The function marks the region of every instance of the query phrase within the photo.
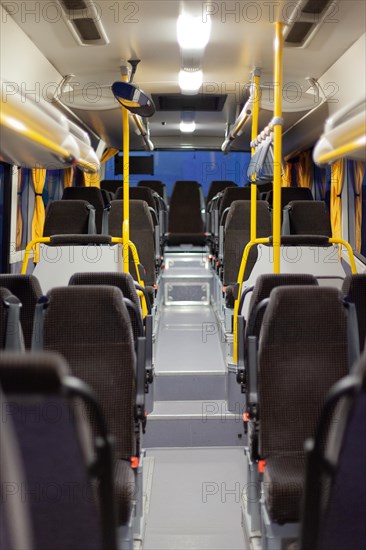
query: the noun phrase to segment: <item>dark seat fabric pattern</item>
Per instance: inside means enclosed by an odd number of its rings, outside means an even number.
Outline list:
[[[207,194],[206,203],[207,205],[212,199],[212,198],[222,191],[229,187],[235,187],[238,185],[237,184],[231,181],[217,180],[211,182],[210,187]]]
[[[75,421],[70,405],[62,394],[61,387],[61,378],[69,373],[65,364],[59,359],[56,365],[49,357],[38,355],[28,357],[8,354],[0,358],[0,380],[8,400],[8,411],[13,423],[24,467],[26,482],[22,487],[23,497],[29,502],[34,541],[36,550],[101,550],[101,532],[99,516]],[[29,384],[25,392],[17,390],[24,374]]]
[[[313,196],[311,190],[307,188],[295,187],[282,187],[281,190],[281,202],[282,208],[286,206],[289,202],[293,201],[297,201],[304,200],[309,201],[313,200]],[[273,201],[273,190],[270,190],[267,194],[266,199],[272,207]]]
[[[96,211],[95,215],[96,227],[97,232],[101,234],[102,228],[103,211],[105,207],[105,203],[102,192],[99,188],[93,187],[68,187],[70,188],[65,188],[62,196],[62,200],[83,200],[88,202],[94,207]]]
[[[224,191],[223,195],[219,204],[219,210],[218,214],[219,224],[221,223],[222,216],[225,210],[230,207],[233,202],[239,200],[244,201],[242,200],[250,201],[251,197],[251,189],[250,185],[245,187],[227,187]]]
[[[101,189],[103,189],[114,194],[117,190],[122,185],[122,181],[121,179],[119,180],[102,180],[101,183]]]
[[[147,203],[139,200],[130,200],[130,239],[136,246],[140,262],[144,266],[145,272],[145,283],[150,286],[154,286],[156,277],[155,274],[154,228],[152,218]],[[112,237],[122,237],[123,201],[112,201],[109,219],[109,232]],[[137,280],[137,276],[131,252],[130,254],[130,272],[135,280]]]
[[[15,296],[19,299],[22,304],[20,312],[20,319],[26,348],[30,350],[32,337],[34,310],[37,302],[42,295],[42,292],[38,281],[36,277],[32,275],[16,275],[0,274],[0,287],[6,288]]]
[[[327,208],[325,202],[321,201],[305,200],[300,201],[291,201],[287,206],[289,211],[290,233],[296,235],[322,235],[332,237],[332,231],[330,221],[329,213]]]
[[[231,206],[226,219],[224,237],[224,252],[223,257],[224,271],[223,280],[225,285],[233,284],[237,282],[238,275],[243,252],[246,244],[250,242],[250,201],[234,201]],[[257,203],[257,237],[268,237],[272,232],[270,215],[267,202],[263,201]],[[244,280],[248,279],[257,258],[257,249],[254,245],[249,254],[244,275]]]
[[[72,373],[87,383],[94,391],[100,404],[111,434],[115,437],[115,459],[129,462],[136,453],[135,416],[136,388],[135,384],[136,370],[136,359],[131,324],[121,291],[117,288],[109,286],[70,286],[63,288],[56,288],[48,293],[49,304],[45,312],[44,323],[44,349],[61,352],[70,365]],[[126,490],[121,494],[116,491],[119,504],[118,513],[119,523],[124,523],[130,514],[132,503],[126,500]],[[91,417],[91,424],[95,427],[95,420]],[[114,472],[120,472],[117,464]]]
[[[272,290],[275,288],[280,286],[309,285],[317,286],[318,284],[316,278],[310,274],[263,274],[258,277],[255,284],[251,297],[248,312],[248,320],[252,315],[257,305],[263,300],[269,297]],[[262,310],[257,316],[253,334],[258,337],[259,335],[261,323],[264,313]]]
[[[300,503],[294,508],[295,495],[300,493],[304,477],[299,477],[299,470],[296,466],[296,460],[304,456],[304,442],[314,435],[323,402],[331,386],[348,373],[347,318],[341,292],[334,288],[310,286],[294,286],[290,287],[278,287],[272,290],[269,303],[264,315],[259,340],[258,363],[258,380],[260,421],[259,438],[259,455],[271,465],[268,476],[275,487],[266,489],[272,499],[269,511],[273,521],[282,522],[298,520],[300,510]],[[290,499],[286,500],[282,494],[286,479],[300,489],[290,490]],[[289,470],[289,458],[296,459]]]
[[[200,245],[205,244],[204,226],[201,213],[201,201],[200,188],[198,183],[194,181],[176,181],[170,201],[168,236],[168,244],[173,245],[187,244]]]
[[[360,346],[361,353],[365,349],[366,331],[366,272],[361,274],[355,274],[346,277],[343,283],[342,290],[347,300],[354,303],[356,308],[357,313],[359,334]]]
[[[72,276],[68,284],[72,286],[79,285],[95,285],[114,286],[120,289],[124,297],[130,299],[135,305],[138,311],[141,312],[141,308],[139,299],[132,276],[127,273],[122,273],[103,272],[99,273],[77,273]],[[129,310],[135,342],[140,333],[140,327],[138,319]]]
[[[304,487],[305,459],[303,455],[293,456],[273,457],[267,459],[263,479],[263,489],[267,508],[271,517],[276,519],[277,523],[284,521],[289,522],[298,520],[300,511],[299,507]]]
[[[122,299],[122,293],[118,288],[99,286],[72,286],[52,289],[48,294],[49,305],[45,312],[44,325],[44,349],[52,351],[56,351],[63,354],[70,366],[72,373],[88,383],[95,392],[103,409],[111,432],[116,438],[116,456],[121,459],[129,460],[135,454],[135,444],[133,432],[135,377],[135,356],[132,331],[128,313]]]
[[[161,198],[165,199],[165,186],[161,181],[157,180],[141,180],[138,184],[138,186],[147,187],[151,189],[153,191],[159,194]]]
[[[90,206],[88,202],[83,200],[78,200],[68,201],[63,200],[59,201],[55,201],[47,206],[43,234],[44,237],[49,237],[53,235],[78,234],[88,234],[89,216],[90,212],[89,208]]]

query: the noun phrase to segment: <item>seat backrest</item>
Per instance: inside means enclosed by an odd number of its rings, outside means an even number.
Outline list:
[[[330,237],[332,236],[332,231],[330,221],[329,213],[325,202],[321,201],[307,200],[302,200],[298,201],[293,201],[289,202],[286,208],[288,210],[290,234],[299,235],[324,235]]]
[[[102,539],[98,512],[77,425],[77,420],[70,402],[63,392],[62,379],[69,374],[67,367],[62,359],[52,354],[3,354],[0,359],[0,383],[7,398],[8,406],[7,412],[12,421],[25,471],[26,483],[21,489],[22,496],[29,503],[35,548],[40,549],[52,548],[56,550],[75,550],[75,548],[100,550],[102,546]]]
[[[19,299],[22,304],[22,307],[20,311],[20,317],[26,349],[30,349],[32,336],[34,312],[37,303],[42,294],[42,292],[37,278],[32,275],[24,275],[0,274],[0,287],[6,288],[15,296]]]
[[[142,180],[138,182],[138,186],[147,187],[149,188],[160,195],[165,201],[166,199],[166,195],[165,186],[161,181],[157,180]]]
[[[132,276],[128,273],[98,272],[100,273],[77,273],[72,276],[68,285],[75,286],[99,285],[110,286],[114,286],[120,289],[124,297],[132,301],[136,308],[141,319],[141,310],[140,303]],[[140,324],[135,314],[129,310],[135,342],[140,333]]]
[[[309,188],[293,187],[281,187],[281,204],[283,209],[289,202],[294,201],[306,200],[307,201],[313,200],[313,196],[311,191]],[[266,199],[272,207],[273,201],[273,190],[270,190],[267,194]]]
[[[103,189],[110,192],[115,193],[120,186],[121,188],[122,180],[120,179],[118,180],[105,180],[101,181],[101,189]]]
[[[122,293],[118,288],[101,286],[68,286],[70,287],[54,288],[48,294],[49,304],[44,315],[44,349],[61,353],[66,358],[73,374],[84,381],[94,390],[102,409],[111,433],[116,439],[115,453],[116,458],[129,460],[136,452],[134,428],[135,388],[135,356],[132,330],[128,312],[122,298]]]
[[[60,201],[54,201],[47,206],[43,235],[45,238],[53,235],[78,234],[86,234],[94,232],[95,234],[95,226],[93,232],[89,225],[90,210],[93,208],[87,201],[81,200],[62,200]]]
[[[361,274],[355,274],[346,277],[343,283],[342,290],[347,300],[354,303],[356,308],[357,313],[359,334],[360,346],[361,353],[365,349],[366,331],[366,272]]]
[[[237,279],[243,252],[246,245],[250,240],[250,201],[244,201],[240,200],[232,203],[226,219],[224,237],[224,252],[223,256],[224,272],[224,284],[232,284],[238,281]],[[257,205],[257,237],[266,237],[270,235],[272,230],[268,203],[264,201],[260,201]],[[248,257],[247,263],[244,275],[244,281],[248,278],[252,270],[257,258],[257,251],[256,247],[252,247]]]
[[[222,198],[220,202],[218,215],[219,225],[221,222],[222,216],[225,210],[231,206],[234,201],[250,201],[251,197],[251,189],[249,185],[245,187],[229,187],[225,189]]]
[[[0,548],[3,550],[16,550],[20,548],[26,550],[34,549],[29,506],[20,487],[26,487],[26,480],[25,473],[15,432],[14,427],[9,414],[10,405],[0,389],[0,410],[2,411],[0,417],[0,485],[1,489],[0,510]],[[14,491],[14,487],[19,489]]]
[[[103,211],[105,207],[105,204],[102,193],[100,189],[95,187],[69,187],[65,188],[62,196],[62,200],[81,200],[86,201],[91,204],[95,208],[96,212],[96,231],[101,234],[102,226]]]
[[[173,192],[170,200],[169,221],[169,232],[175,234],[202,234],[204,230],[203,222],[201,212],[201,206],[200,185],[195,181],[177,181],[174,186]]]
[[[338,289],[312,286],[275,287],[271,292],[270,300],[264,315],[259,339],[258,362],[258,382],[260,423],[259,438],[259,451],[262,458],[284,454],[304,454],[304,441],[314,434],[323,402],[331,386],[348,372],[347,317],[342,294]]]
[[[366,508],[366,427],[365,423],[366,411],[366,353],[364,353],[349,376],[332,388],[326,400],[312,445],[307,445],[308,452],[306,478],[300,545],[301,550],[342,550],[346,548],[366,548],[366,525],[364,512]]]
[[[217,180],[211,182],[207,195],[206,202],[207,205],[215,195],[220,192],[225,190],[226,188],[231,187],[235,187],[238,185],[237,184],[231,181]]]
[[[247,328],[249,321],[256,310],[256,306],[263,300],[269,297],[272,290],[277,287],[284,286],[291,286],[308,285],[317,286],[318,282],[314,276],[310,274],[275,274],[271,273],[260,275],[256,280],[255,285],[251,297],[249,306],[247,320],[248,318]],[[260,311],[256,316],[255,324],[251,333],[251,335],[259,336],[259,334],[264,312]]]
[[[153,192],[150,188],[144,187],[131,187],[129,191],[130,200],[142,200],[147,203],[149,207],[156,211],[156,203],[154,199]],[[115,197],[116,200],[123,200],[123,189],[122,187],[117,190]]]
[[[130,200],[130,239],[136,246],[138,252],[140,263],[144,266],[145,272],[145,283],[150,286],[155,284],[155,255],[154,250],[155,246],[153,221],[147,203],[140,200]],[[111,204],[111,209],[109,217],[109,232],[112,237],[122,237],[123,201],[114,200]],[[137,276],[131,253],[130,255],[130,272],[135,280],[137,280]]]

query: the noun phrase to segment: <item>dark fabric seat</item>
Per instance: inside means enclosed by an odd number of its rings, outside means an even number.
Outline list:
[[[283,227],[283,234],[302,235],[323,235],[328,237],[332,237],[332,231],[330,221],[329,213],[325,202],[321,201],[307,200],[302,200],[300,201],[292,201],[284,208]]]
[[[244,201],[240,200],[232,203],[226,219],[224,235],[223,272],[223,279],[224,285],[236,284],[244,247],[250,240],[250,201]],[[257,203],[257,237],[268,237],[271,233],[271,220],[268,205],[264,200]],[[244,281],[248,278],[252,270],[257,258],[257,248],[253,247],[250,252],[247,263],[244,276]],[[228,190],[236,190],[235,188],[231,189]]]
[[[348,373],[347,313],[344,306],[341,292],[334,288],[310,286],[292,286],[273,289],[264,315],[259,339],[258,362],[259,444],[259,456],[270,464],[268,478],[273,486],[272,492],[266,493],[272,500],[266,503],[271,519],[278,522],[294,521],[299,519],[300,503],[294,502],[301,492],[300,465],[299,458],[304,457],[304,442],[313,436],[325,398],[331,386]],[[286,492],[290,498],[286,505]]]
[[[72,276],[68,284],[72,286],[89,285],[95,285],[114,286],[120,289],[124,297],[132,301],[136,307],[137,313],[133,310],[129,310],[130,317],[135,341],[137,340],[137,337],[141,336],[140,331],[141,321],[141,307],[139,298],[135,286],[134,281],[131,275],[126,273],[99,272],[101,273],[77,273]]]
[[[366,272],[361,274],[355,274],[346,277],[343,283],[342,290],[347,300],[354,303],[356,308],[357,313],[359,334],[360,346],[361,353],[365,349],[366,331]]]
[[[249,322],[258,304],[264,299],[269,298],[271,291],[275,288],[282,286],[297,286],[310,285],[317,286],[318,282],[314,276],[310,274],[272,274],[264,274],[259,276],[256,280],[255,285],[250,300],[247,318]],[[264,312],[263,311],[258,313],[251,335],[259,336],[259,334]]]
[[[198,183],[194,181],[176,181],[170,202],[169,221],[167,240],[170,245],[190,244],[197,245],[205,245],[205,238],[203,219],[202,221],[200,187]]]
[[[297,456],[296,455],[267,458],[263,479],[263,490],[267,508],[272,519],[277,522],[289,522],[298,520],[300,513],[301,498],[304,490],[305,459],[302,454]]]
[[[81,200],[62,200],[60,201],[55,201],[49,204],[46,210],[45,221],[43,232],[43,237],[49,237],[53,235],[78,234],[90,234],[96,232],[94,219],[90,220],[91,209],[94,214],[94,209],[87,201]]]
[[[146,201],[134,200],[130,200],[130,239],[136,246],[140,262],[143,266],[145,271],[145,281],[146,285],[153,287],[156,281],[155,266],[155,255],[154,228],[151,215]],[[112,237],[122,237],[123,201],[112,201],[109,219],[109,232]],[[130,272],[135,280],[137,280],[137,275],[133,261],[132,255],[130,253]]]
[[[245,187],[227,187],[224,191],[221,199],[219,203],[219,207],[218,216],[219,224],[221,224],[223,215],[226,209],[229,208],[234,201],[250,201],[251,197],[251,189],[249,185]]]
[[[136,456],[135,415],[136,385],[136,359],[130,318],[123,300],[121,291],[117,288],[109,286],[70,286],[62,288],[55,288],[48,293],[49,304],[44,314],[44,349],[61,352],[68,362],[73,374],[87,383],[94,391],[99,401],[111,433],[115,438],[115,460],[129,462],[132,457]],[[130,492],[131,487],[117,494],[119,523],[124,524],[129,519],[132,505],[131,499],[126,501],[126,495]],[[122,473],[126,479],[125,466],[117,464],[115,471]],[[116,479],[116,487],[120,486],[124,480]],[[128,483],[134,481],[130,476]]]
[[[215,196],[220,192],[225,190],[226,188],[231,187],[235,187],[238,185],[237,184],[231,181],[217,180],[216,181],[212,181],[209,188],[206,199],[206,203],[208,206],[208,204],[212,199]]]
[[[366,352],[364,352],[352,369],[352,373],[332,388],[327,398],[314,438],[308,444],[305,494],[304,497],[300,545],[301,550],[337,550],[366,548],[366,524],[365,520],[366,498],[366,426],[365,422],[366,412]]]
[[[121,179],[117,180],[102,180],[101,183],[101,189],[103,189],[114,194],[115,194],[118,188],[121,187],[122,181]]]
[[[32,336],[34,312],[37,303],[42,294],[42,292],[38,281],[36,277],[32,275],[22,275],[0,274],[0,287],[6,288],[15,296],[19,299],[22,304],[22,307],[20,311],[20,319],[23,332],[25,347],[30,350]]]
[[[28,501],[24,498],[24,494],[21,490],[13,491],[7,491],[6,488],[15,487],[26,487],[26,478],[19,447],[11,417],[4,412],[10,410],[10,404],[0,389],[0,410],[3,411],[0,417],[0,484],[2,496],[0,500],[0,548],[3,550],[33,550],[34,544],[29,505]],[[1,369],[1,359],[0,361],[0,371]]]
[[[160,195],[160,197],[166,200],[166,195],[165,186],[161,181],[157,180],[143,180],[139,181],[138,186],[147,187],[149,188]]]
[[[90,204],[95,207],[95,215],[96,229],[98,233],[102,232],[103,213],[106,206],[104,198],[102,193],[100,189],[95,187],[69,187],[65,188],[62,196],[62,200],[81,200],[86,201]]]
[[[294,201],[306,200],[307,201],[313,200],[313,196],[311,190],[307,188],[295,187],[281,187],[281,204],[283,209],[289,202]],[[273,203],[273,189],[267,192],[266,199],[272,207]]]
[[[67,395],[63,381],[69,376],[69,371],[63,359],[53,354],[3,354],[0,358],[0,382],[9,404],[8,412],[12,421],[24,467],[26,482],[21,491],[29,504],[34,538],[34,545],[37,550],[76,550],[95,550],[106,549],[107,540],[102,541],[101,520],[88,469],[92,459],[83,445],[81,430],[86,422],[79,404],[79,408]],[[100,510],[107,503],[104,499],[100,504]],[[114,533],[110,533],[112,539],[116,539],[114,525]],[[103,466],[98,459],[98,466]]]

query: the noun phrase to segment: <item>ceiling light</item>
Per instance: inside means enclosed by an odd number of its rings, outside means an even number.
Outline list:
[[[179,16],[177,23],[177,37],[179,45],[183,49],[194,49],[202,50],[205,48],[209,41],[211,30],[211,19],[208,15],[205,23],[202,19],[202,16],[194,17],[187,14],[183,14]]]
[[[203,81],[203,74],[201,70],[188,70],[182,69],[179,73],[179,85],[181,90],[183,94],[192,94],[197,93],[202,85]]]
[[[186,122],[182,120],[180,123],[180,131],[183,133],[193,133],[196,129],[196,125],[195,121],[190,122]]]

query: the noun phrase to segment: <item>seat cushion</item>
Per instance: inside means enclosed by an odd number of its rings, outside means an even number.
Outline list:
[[[132,507],[132,502],[135,497],[135,475],[129,461],[123,460],[115,460],[114,477],[115,494],[117,503],[117,519],[118,525],[124,525],[128,523],[130,519]]]
[[[266,463],[263,481],[263,486],[265,502],[270,518],[275,522],[282,523],[298,521],[300,513],[300,503],[304,485],[305,469],[305,456],[297,455],[279,456],[269,458]]]

